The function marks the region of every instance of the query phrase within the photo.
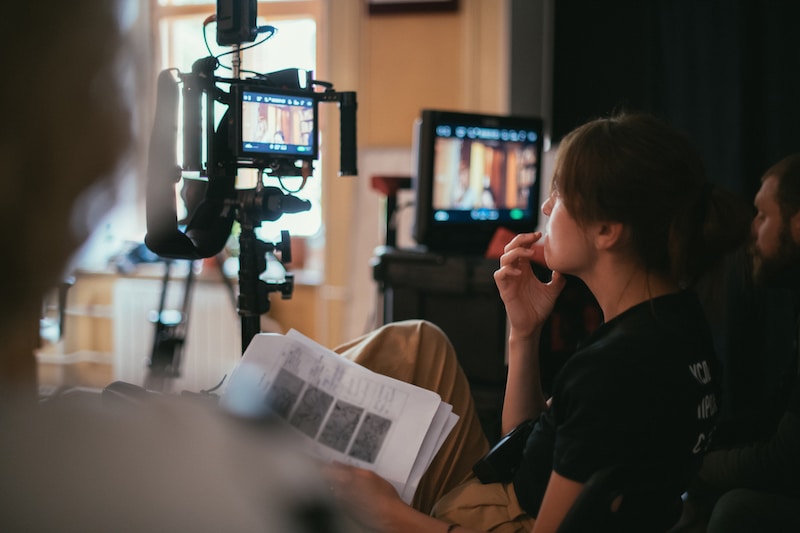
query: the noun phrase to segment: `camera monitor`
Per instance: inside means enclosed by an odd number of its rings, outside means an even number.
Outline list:
[[[506,228],[514,232],[533,231],[538,222],[543,123],[541,118],[477,114],[424,109],[415,129],[415,167],[414,186],[416,197],[416,213],[414,235],[417,243],[431,252],[464,255],[483,255],[498,228]]]
[[[250,86],[238,87],[238,109],[241,114],[239,135],[236,141],[236,155],[241,158],[250,158],[256,160],[289,159],[315,160],[318,154],[317,132],[317,102],[312,92],[287,92],[280,89],[268,89]]]

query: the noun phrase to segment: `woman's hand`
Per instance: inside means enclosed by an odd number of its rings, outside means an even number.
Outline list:
[[[324,467],[323,472],[335,497],[348,512],[352,513],[354,519],[371,530],[384,531],[389,531],[391,522],[396,513],[391,512],[401,506],[407,507],[393,486],[379,475],[369,470],[334,462]]]
[[[554,272],[550,282],[542,283],[535,275],[530,265],[531,261],[544,264],[543,248],[539,241],[542,236],[541,231],[517,235],[505,248],[500,260],[500,267],[493,275],[507,312],[510,325],[514,333],[524,337],[529,336],[540,327],[552,312],[557,298],[565,284],[565,279],[559,272]]]

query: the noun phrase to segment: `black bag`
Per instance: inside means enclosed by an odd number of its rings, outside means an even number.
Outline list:
[[[499,440],[497,444],[482,458],[473,466],[473,471],[481,482],[485,484],[499,482],[510,482],[519,466],[525,444],[535,424],[535,420],[527,420],[514,428]]]

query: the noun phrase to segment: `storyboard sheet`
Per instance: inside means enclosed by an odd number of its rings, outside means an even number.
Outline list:
[[[373,470],[391,483],[406,502],[410,502],[421,478],[458,419],[450,404],[443,402],[437,393],[373,372],[316,343],[295,330],[286,334],[262,333],[254,337],[233,372],[221,398],[221,405],[235,414],[243,416],[257,416],[270,412],[286,422],[298,436],[308,453],[324,461],[335,461]]]

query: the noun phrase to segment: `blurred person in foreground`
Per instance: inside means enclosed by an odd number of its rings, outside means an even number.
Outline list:
[[[0,112],[5,123],[0,132],[0,154],[3,192],[0,196],[0,242],[4,249],[0,285],[0,379],[0,531],[209,531],[270,531],[293,532],[341,531],[335,507],[329,503],[328,489],[280,431],[265,431],[260,425],[225,416],[206,404],[147,396],[110,407],[97,395],[68,395],[37,403],[36,361],[41,305],[46,293],[58,284],[71,256],[113,204],[115,178],[133,159],[136,94],[137,59],[131,37],[139,3],[132,0],[46,0],[7,3],[0,18],[0,39],[6,52],[5,71],[11,75],[0,88]]]

